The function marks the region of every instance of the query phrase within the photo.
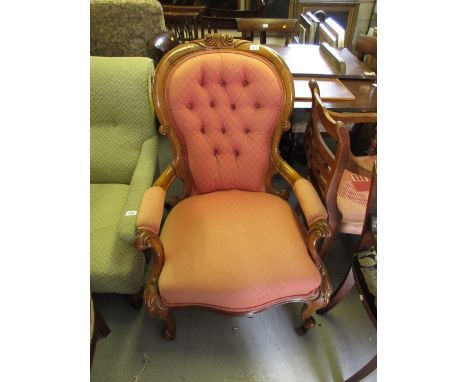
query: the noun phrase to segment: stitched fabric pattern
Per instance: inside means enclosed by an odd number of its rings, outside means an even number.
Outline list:
[[[90,139],[91,147],[90,157],[91,165],[91,183],[113,183],[130,184],[135,169],[139,158],[143,142],[156,134],[155,117],[151,105],[150,87],[153,68],[152,60],[147,58],[127,57],[91,57],[90,77],[90,105],[91,127]]]
[[[190,54],[177,64],[168,75],[166,85],[166,95],[172,120],[171,124],[185,144],[188,163],[193,182],[193,194],[200,194],[220,190],[238,189],[249,191],[264,191],[264,177],[268,167],[271,135],[277,123],[284,104],[284,87],[278,74],[271,64],[257,55],[228,52],[208,52]]]

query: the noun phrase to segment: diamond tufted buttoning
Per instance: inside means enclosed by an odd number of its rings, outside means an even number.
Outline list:
[[[188,109],[192,109],[193,107],[192,103],[188,103],[187,106]]]
[[[210,107],[212,107],[213,109],[214,105],[214,101],[210,101]]]
[[[214,152],[213,150],[214,155],[218,155],[219,151],[218,153],[218,149],[214,149]]]
[[[259,103],[255,103],[255,108],[259,108],[260,106],[260,104]]]
[[[205,132],[205,128],[203,127],[201,127],[200,131],[203,135]]]
[[[235,110],[234,109],[236,108],[235,104],[231,104],[231,109]]]
[[[249,134],[250,130],[249,128],[245,128],[244,130],[245,134]]]
[[[221,131],[224,135],[226,132],[226,131],[225,127],[223,127],[222,126]]]
[[[245,79],[243,82],[243,86],[247,86],[248,84],[248,83]]]
[[[219,82],[221,86],[224,86],[225,85],[225,81],[224,80],[220,80],[220,82]]]
[[[235,156],[239,156],[239,150],[235,149],[237,150],[234,150],[234,152]]]

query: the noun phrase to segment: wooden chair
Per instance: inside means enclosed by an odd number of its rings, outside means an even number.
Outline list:
[[[205,14],[202,18],[202,27],[203,25],[202,38],[206,29],[208,33],[218,33],[218,30],[237,30],[237,23],[236,18],[254,18],[263,17],[264,15],[265,1],[259,0],[257,5],[257,9],[251,10],[239,10],[208,7]],[[241,38],[253,40],[253,32],[250,33],[250,37],[247,33],[243,32]]]
[[[175,339],[176,331],[172,310],[187,307],[203,308],[235,316],[250,315],[280,304],[292,302],[303,302],[302,325],[296,331],[301,336],[314,325],[313,312],[329,303],[330,283],[317,249],[320,239],[327,236],[326,210],[311,183],[302,177],[280,157],[278,146],[282,133],[290,128],[289,117],[293,108],[293,81],[290,71],[278,54],[269,48],[220,34],[215,34],[176,47],[160,62],[152,85],[154,109],[161,123],[160,132],[169,136],[174,152],[174,160],[145,194],[137,216],[137,248],[150,249],[155,255],[154,267],[149,277],[144,296],[147,313],[164,321],[163,338]],[[278,173],[283,176],[296,194],[307,222],[307,232],[287,202],[287,192],[274,190],[271,181],[273,175]],[[184,195],[168,214],[159,234],[166,191],[177,176],[184,181]]]
[[[98,338],[102,337],[106,337],[111,331],[107,324],[99,313],[95,308],[92,297],[90,299],[90,366],[92,366],[96,345]]]
[[[266,32],[276,32],[284,36],[285,40],[285,46],[288,46],[291,39],[296,30],[297,19],[280,19],[258,18],[237,18],[237,30],[243,32],[248,32],[252,33],[259,32],[260,34],[260,44],[266,44]]]
[[[206,10],[206,6],[189,6],[167,5],[163,5],[164,15],[167,28],[173,31],[177,36],[179,43],[193,40],[201,37],[200,29],[201,27],[201,18]]]
[[[345,123],[376,122],[377,118],[377,113],[339,113],[328,111],[321,100],[319,88],[316,81],[312,80],[308,83],[312,93],[312,105],[311,116],[305,134],[305,149],[307,160],[309,177],[315,184],[328,211],[328,222],[331,228],[331,235],[325,240],[321,249],[321,257],[325,256],[337,232],[360,235],[362,231],[370,186],[370,180],[376,156],[355,157],[351,152],[349,132]],[[331,151],[322,135],[323,130],[336,147],[335,153]]]
[[[350,291],[356,285],[361,300],[370,319],[375,328],[377,329],[377,306],[376,302],[377,296],[377,175],[376,168],[374,168],[371,183],[371,190],[369,194],[369,200],[366,212],[366,218],[362,234],[347,275],[338,288],[333,294],[328,305],[317,313],[323,314],[329,311],[339,303]],[[362,368],[344,382],[355,382],[360,381],[377,368],[377,354]]]
[[[361,33],[356,40],[355,49],[355,54],[358,59],[363,62],[367,64],[376,72],[377,70],[377,38],[372,36],[368,36]]]

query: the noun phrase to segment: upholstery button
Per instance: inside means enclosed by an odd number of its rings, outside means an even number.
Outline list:
[[[249,134],[250,130],[249,128],[245,128],[244,130],[245,134]]]
[[[247,86],[248,83],[245,79],[243,82],[243,86]]]
[[[235,156],[239,156],[239,150],[235,149],[237,150],[234,150],[234,152]]]
[[[210,107],[212,107],[213,109],[214,105],[214,101],[211,101],[210,103]]]
[[[259,103],[255,103],[255,108],[259,108],[260,106],[260,104]]]
[[[221,131],[224,135],[226,133],[226,129],[223,127],[222,126]]]
[[[218,155],[218,149],[214,149],[214,155]]]
[[[220,82],[219,82],[221,86],[224,86],[225,85],[225,81],[224,80],[220,80]]]
[[[203,135],[205,132],[205,128],[203,127],[201,127],[200,131]]]
[[[188,109],[192,109],[193,107],[192,103],[188,103],[187,106]]]
[[[231,104],[231,109],[235,110],[234,109],[236,108],[235,104]]]

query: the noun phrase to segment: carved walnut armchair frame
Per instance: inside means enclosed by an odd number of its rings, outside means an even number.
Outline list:
[[[182,57],[188,54],[204,50],[246,51],[250,52],[254,50],[258,54],[269,60],[277,70],[285,85],[285,104],[271,138],[269,167],[265,177],[265,185],[266,191],[284,199],[289,198],[286,190],[276,191],[272,185],[272,177],[279,172],[292,187],[297,180],[305,179],[291,167],[281,158],[278,147],[283,132],[289,130],[290,126],[289,117],[293,108],[294,92],[292,77],[284,61],[272,50],[266,47],[256,45],[254,49],[250,48],[253,43],[249,41],[233,39],[231,35],[215,34],[206,36],[202,39],[193,41],[180,45],[165,55],[156,68],[152,86],[153,104],[157,116],[161,124],[159,132],[168,136],[173,148],[173,161],[163,172],[153,184],[167,190],[176,177],[181,178],[184,184],[184,192],[183,199],[191,195],[192,184],[185,153],[185,148],[174,129],[168,123],[169,119],[166,109],[163,84],[171,66]],[[165,325],[163,337],[169,340],[174,339],[176,334],[175,321],[171,309],[163,305],[158,284],[165,260],[165,254],[163,245],[158,235],[146,229],[139,228],[137,232],[136,245],[140,250],[150,249],[154,254],[155,259],[153,268],[147,283],[144,295],[144,302],[149,316],[158,318],[164,321]],[[321,284],[308,299],[300,299],[296,298],[280,303],[303,302],[302,317],[302,325],[295,331],[299,335],[304,335],[308,329],[315,326],[315,321],[312,315],[315,311],[327,305],[331,292],[331,286],[327,272],[318,253],[318,245],[321,239],[328,237],[330,232],[326,216],[320,216],[309,223],[306,239],[306,244],[311,259],[317,268],[321,276]],[[229,315],[238,316],[251,315],[279,304],[274,302],[258,311],[233,312],[210,308],[204,308]],[[176,204],[179,200],[174,200],[171,204]],[[183,307],[201,307],[187,305]]]

